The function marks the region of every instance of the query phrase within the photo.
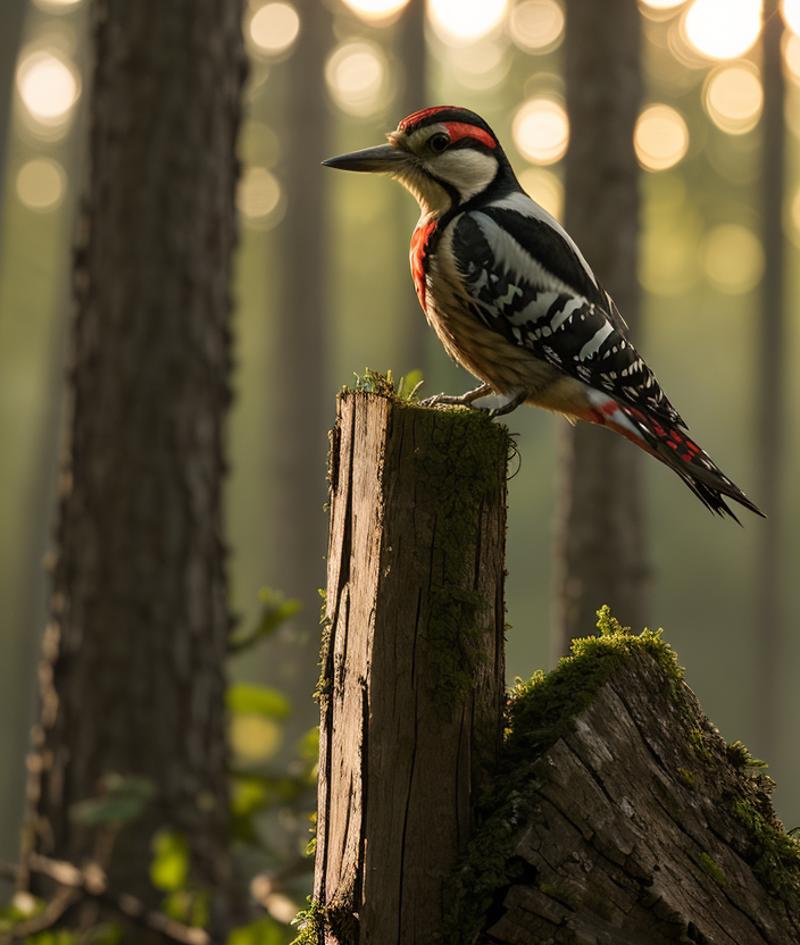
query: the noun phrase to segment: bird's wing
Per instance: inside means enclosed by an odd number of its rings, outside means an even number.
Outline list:
[[[455,220],[451,246],[455,265],[474,315],[513,344],[523,346],[568,375],[629,404],[674,424],[685,425],[666,397],[653,374],[627,338],[627,327],[607,293],[601,288],[576,245],[557,222],[523,193],[517,193],[464,214]]]

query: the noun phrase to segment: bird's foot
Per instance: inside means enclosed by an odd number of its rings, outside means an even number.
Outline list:
[[[421,406],[452,405],[470,406],[475,400],[492,393],[492,389],[487,383],[482,385],[461,395],[448,395],[441,393],[427,398],[419,402]]]
[[[506,403],[496,407],[488,409],[488,415],[490,419],[508,414],[515,410],[519,406],[528,398],[528,391],[522,390],[509,398]],[[479,408],[483,410],[488,408]]]

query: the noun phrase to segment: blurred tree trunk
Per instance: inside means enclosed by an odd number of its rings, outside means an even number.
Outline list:
[[[566,226],[634,331],[639,321],[639,291],[637,278],[638,170],[631,139],[641,100],[640,13],[631,0],[611,0],[603,4],[568,0],[565,60],[568,111],[572,130],[566,162]],[[586,423],[563,431],[559,509],[556,540],[555,621],[558,651],[566,653],[570,637],[589,632],[595,623],[595,610],[606,602],[622,622],[639,627],[644,622],[649,571],[645,535],[640,457],[630,443]]]
[[[230,269],[235,236],[236,139],[244,64],[240,32],[241,4],[217,0],[138,0],[98,0],[94,6],[94,73],[91,92],[90,187],[79,228],[73,278],[77,309],[72,338],[70,439],[61,484],[51,611],[39,676],[41,703],[30,762],[29,809],[24,849],[79,863],[94,857],[106,866],[112,886],[155,902],[149,876],[154,832],[166,827],[183,835],[190,854],[190,882],[222,895],[231,888],[224,697],[229,618],[221,521],[224,420],[230,398]],[[104,794],[115,775],[123,785],[148,784],[153,793],[136,817],[104,830],[74,816],[74,803]]]
[[[11,119],[13,111],[16,66],[28,4],[28,0],[5,0],[0,7],[0,221],[4,220],[4,200],[6,176],[11,136]],[[0,227],[0,252],[2,249],[2,227]]]
[[[778,728],[782,714],[781,695],[781,670],[784,654],[781,566],[782,529],[781,524],[781,473],[784,454],[784,431],[786,422],[783,348],[785,344],[784,310],[785,306],[785,249],[783,229],[783,205],[785,186],[784,82],[781,43],[784,27],[777,0],[766,0],[763,11],[762,60],[764,95],[762,154],[762,240],[765,257],[765,267],[761,287],[761,320],[759,332],[758,370],[756,379],[759,471],[759,498],[769,517],[761,528],[755,617],[757,693],[756,704],[758,750],[767,759],[775,755],[780,734]]]
[[[326,178],[319,165],[327,154],[329,106],[325,97],[324,61],[332,40],[331,19],[327,7],[316,0],[302,0],[297,5],[302,24],[296,45],[286,65],[287,77],[286,125],[284,129],[287,211],[281,229],[280,301],[276,315],[274,369],[271,384],[276,410],[277,476],[274,486],[274,537],[276,552],[273,580],[283,592],[301,601],[303,608],[300,619],[307,632],[302,646],[274,641],[271,665],[274,682],[280,665],[280,686],[291,692],[310,692],[314,684],[318,636],[316,632],[320,603],[317,589],[323,586],[326,522],[323,507],[325,499],[324,467],[327,443],[328,415],[326,392],[328,337],[331,308],[328,293],[328,234],[326,224]],[[314,724],[314,706],[305,698],[299,716],[292,720],[294,729]]]
[[[398,25],[398,36],[396,54],[404,69],[402,91],[398,120],[427,105],[427,52],[425,36],[425,0],[409,0]],[[404,271],[402,298],[407,301],[401,313],[404,344],[401,350],[403,371],[420,370],[424,375],[427,365],[426,347],[429,335],[428,325],[421,310],[410,280]],[[408,201],[408,194],[401,188],[392,188],[392,196],[396,204],[395,217],[398,221],[400,233],[397,238],[407,247],[416,215],[416,207]]]

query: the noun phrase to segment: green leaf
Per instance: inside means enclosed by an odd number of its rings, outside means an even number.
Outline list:
[[[244,683],[240,683],[229,687],[226,696],[226,706],[233,715],[259,715],[274,719],[284,719],[290,714],[290,703],[284,694],[273,688]]]
[[[104,793],[94,798],[89,798],[72,805],[70,813],[74,821],[85,826],[97,826],[107,824],[121,824],[136,819],[142,812],[155,793],[155,786],[151,780],[142,777],[108,774],[101,780]]]
[[[397,386],[397,395],[399,399],[411,402],[416,401],[419,388],[423,385],[424,381],[423,375],[421,370],[415,369],[402,376]]]
[[[150,875],[151,881],[156,888],[166,891],[172,891],[180,889],[186,885],[189,867],[189,849],[187,841],[183,835],[174,831],[164,829],[155,834],[152,842],[153,858],[150,868]]]
[[[233,930],[228,937],[225,945],[285,945],[286,939],[283,927],[271,919],[265,917],[249,925]]]
[[[234,633],[229,642],[229,651],[235,653],[248,649],[270,636],[285,622],[301,610],[301,605],[299,601],[294,599],[288,599],[278,592],[268,588],[262,588],[259,593],[259,598],[261,602],[261,610],[256,626],[247,631]]]

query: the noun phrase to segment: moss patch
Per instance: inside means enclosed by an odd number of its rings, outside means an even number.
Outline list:
[[[520,830],[529,818],[538,788],[532,769],[539,757],[561,737],[571,731],[575,719],[589,704],[594,695],[624,663],[643,654],[656,660],[667,678],[677,685],[684,676],[672,649],[662,640],[661,631],[645,630],[636,636],[613,617],[605,605],[598,612],[598,635],[574,640],[569,654],[551,673],[537,672],[528,681],[520,682],[510,692],[506,738],[497,774],[481,805],[480,827],[468,846],[467,854],[452,879],[447,902],[442,939],[443,945],[466,945],[474,940],[499,891],[517,879],[517,868],[511,857]]]
[[[727,881],[723,870],[719,864],[708,854],[704,852],[700,854],[699,859],[701,868],[721,886],[727,885]]]

